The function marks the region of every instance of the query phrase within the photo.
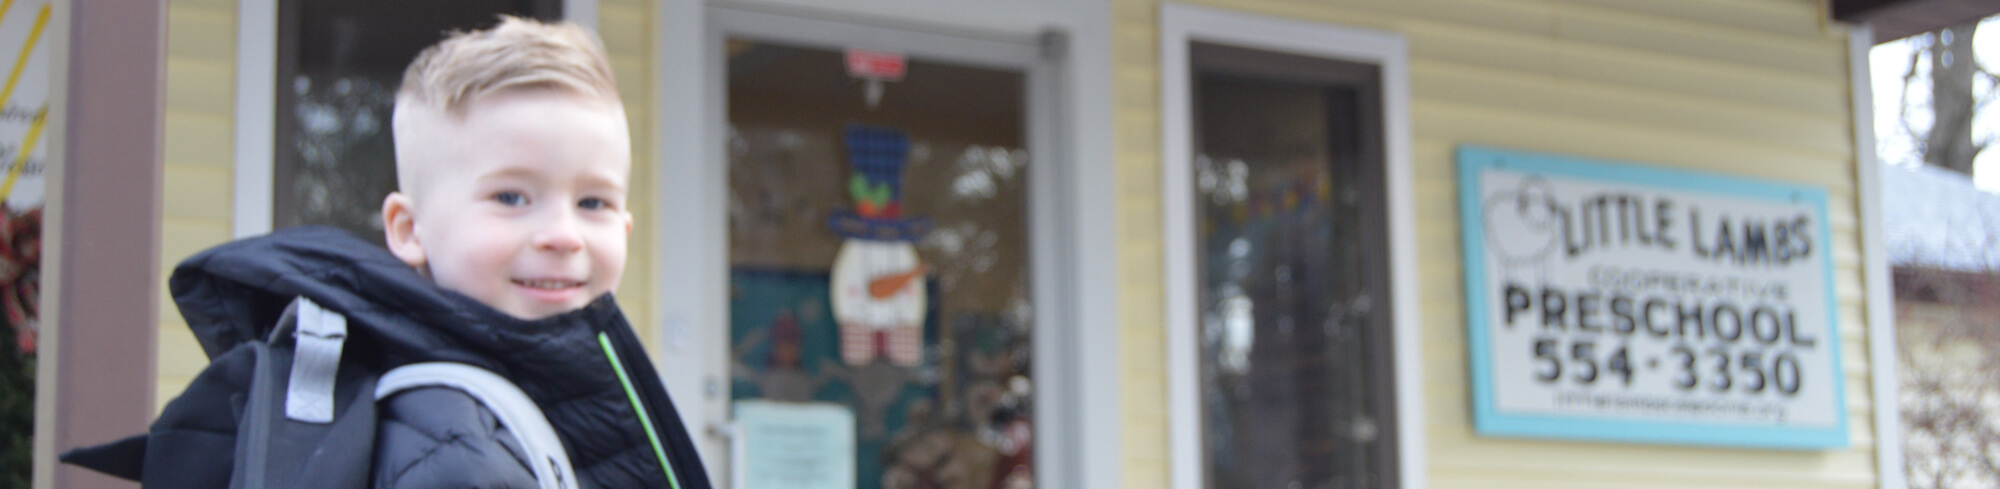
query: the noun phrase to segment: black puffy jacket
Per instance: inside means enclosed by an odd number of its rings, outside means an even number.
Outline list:
[[[267,336],[293,298],[302,296],[347,318],[347,334],[341,367],[374,376],[399,366],[422,362],[458,362],[491,371],[514,383],[542,410],[561,440],[583,488],[709,489],[710,483],[683,423],[633,332],[609,294],[576,311],[534,321],[517,319],[434,284],[382,249],[330,228],[294,228],[218,246],[188,259],[177,267],[169,284],[183,315],[212,363],[160,416],[147,434],[66,454],[64,460],[155,487],[221,488],[229,485],[252,363],[245,352],[251,342]],[[332,435],[313,451],[300,483],[308,487],[509,487],[520,479],[502,474],[514,458],[509,436],[464,395],[423,388],[383,400],[380,420],[334,421]]]

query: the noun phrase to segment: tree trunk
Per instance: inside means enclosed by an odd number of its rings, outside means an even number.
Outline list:
[[[1973,160],[1983,147],[1974,143],[1972,137],[1972,123],[1976,105],[1973,92],[1974,75],[1980,71],[1974,56],[1972,38],[1978,22],[1972,21],[1949,27],[1937,32],[1937,41],[1927,49],[1931,65],[1933,124],[1927,136],[1924,156],[1927,163],[1968,175],[1972,172]]]

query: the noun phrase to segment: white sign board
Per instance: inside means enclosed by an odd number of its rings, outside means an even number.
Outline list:
[[[1458,152],[1474,411],[1477,430],[1483,435],[1811,449],[1845,447],[1847,440],[1825,192],[1820,188],[1478,147],[1464,147]]]

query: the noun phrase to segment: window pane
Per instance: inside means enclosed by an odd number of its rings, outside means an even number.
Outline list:
[[[1384,333],[1378,329],[1389,302],[1380,294],[1373,264],[1387,259],[1375,244],[1376,184],[1369,181],[1367,136],[1367,90],[1339,83],[1303,83],[1210,73],[1195,79],[1197,189],[1202,422],[1209,488],[1382,488],[1391,427],[1384,413],[1387,370],[1380,368]]]
[[[441,40],[444,32],[492,27],[501,13],[552,20],[561,0],[425,0],[420,8],[400,0],[287,0],[281,4],[274,177],[274,228],[311,224],[340,227],[376,243],[383,243],[380,210],[383,198],[397,187],[390,119],[402,72],[419,51]]]
[[[847,76],[841,51],[732,39],[728,48],[730,265],[733,399],[836,403],[853,411],[856,423],[856,488],[1024,488],[1032,483],[1032,305],[1029,299],[1026,184],[1031,166],[1024,147],[1024,77],[1019,73],[912,59],[903,81],[883,83],[878,106],[865,104],[866,83]],[[889,283],[900,283],[903,291],[873,289]]]

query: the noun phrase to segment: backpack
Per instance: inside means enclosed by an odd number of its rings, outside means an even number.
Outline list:
[[[224,487],[231,489],[301,488],[367,489],[371,483],[377,416],[376,401],[416,388],[441,387],[460,391],[484,407],[514,435],[528,467],[541,489],[574,489],[574,473],[560,440],[538,407],[511,382],[487,370],[461,363],[435,362],[408,364],[377,374],[351,362],[340,362],[347,334],[345,317],[300,296],[286,309],[268,339],[246,342],[217,357],[176,402],[212,403],[225,398],[237,425],[221,427],[216,419],[176,419],[163,416],[150,433],[99,446],[73,450],[62,455],[62,461],[142,483],[146,487]],[[218,463],[225,448],[231,455],[226,465]],[[174,450],[147,450],[148,446],[181,448]],[[171,412],[200,412],[211,409],[167,410]],[[212,448],[208,450],[188,450],[190,446]]]

